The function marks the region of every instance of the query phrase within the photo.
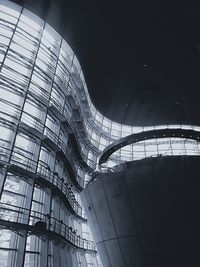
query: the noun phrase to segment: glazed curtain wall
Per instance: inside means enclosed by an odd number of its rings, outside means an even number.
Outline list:
[[[29,11],[9,1],[0,1],[0,223],[1,227],[0,236],[0,258],[1,266],[47,266],[61,266],[81,266],[87,263],[91,266],[97,266],[94,243],[90,241],[91,237],[90,232],[86,223],[81,201],[78,192],[84,185],[85,171],[81,167],[74,153],[69,141],[69,134],[77,129],[72,122],[72,103],[68,96],[77,90],[73,74],[76,70],[74,63],[74,54],[67,44],[49,25]],[[37,234],[32,232],[38,222],[43,222],[44,229],[38,228]],[[88,160],[89,165],[94,166],[94,161]],[[55,241],[58,234],[62,242]],[[84,158],[89,151],[84,151]],[[48,238],[41,237],[44,233]]]
[[[93,244],[90,240],[89,230],[86,225],[79,192],[84,185],[85,181],[90,179],[91,170],[95,169],[101,152],[107,146],[115,140],[130,134],[151,129],[170,128],[176,126],[136,127],[123,125],[110,121],[97,111],[91,102],[80,65],[71,48],[51,26],[29,11],[11,2],[0,0],[0,168],[0,215],[1,225],[6,222],[11,224],[26,225],[30,227],[38,220],[44,221],[50,232],[55,232],[79,248],[75,253],[70,253],[71,261],[69,260],[68,245],[57,244],[51,240],[45,240],[36,235],[27,235],[26,231],[21,234],[15,228],[15,232],[7,228],[1,230],[0,243],[0,254],[2,266],[21,266],[22,262],[26,266],[43,266],[48,258],[48,266],[64,266],[66,260],[70,265],[81,266],[84,262],[91,266],[97,266],[96,256],[86,250],[87,247],[94,249]],[[174,138],[164,138],[159,140],[149,140],[125,147],[112,156],[112,161],[108,162],[108,166],[130,160],[140,159],[145,157],[169,154],[199,155],[199,146],[198,142]],[[77,157],[71,142],[71,135],[75,136],[75,141],[83,161]],[[191,128],[199,131],[200,127],[178,125],[175,127],[184,129]],[[82,167],[84,161],[87,166]],[[85,250],[84,254],[79,250]]]
[[[9,110],[10,117],[19,115],[21,105],[23,100],[20,94],[25,88],[29,88],[29,91],[42,98],[43,104],[45,100],[55,106],[66,118],[71,119],[74,105],[78,105],[79,121],[81,118],[83,126],[81,130],[86,132],[87,139],[79,138],[80,145],[82,156],[90,167],[95,168],[98,155],[104,148],[115,140],[130,134],[152,129],[173,128],[174,125],[143,127],[139,127],[123,125],[114,122],[106,118],[96,110],[90,99],[82,71],[79,63],[71,48],[50,26],[32,13],[25,9],[21,15],[17,6],[10,8],[4,6],[4,11],[1,15],[1,42],[0,59],[2,63],[1,70],[1,78],[10,77],[10,82],[9,86],[16,86],[9,91],[4,87],[6,93],[2,94],[6,98],[1,100],[1,109],[4,114],[4,118],[9,116],[6,112]],[[140,159],[150,155],[155,155],[160,153],[167,154],[169,150],[167,144],[172,148],[170,154],[184,154],[199,153],[198,143],[185,140],[172,139],[165,139],[167,140],[150,142],[147,141],[140,144],[128,146],[120,150],[112,157],[117,162]],[[45,118],[45,114],[43,105],[34,99],[33,102],[29,94],[21,119],[22,121],[41,131]],[[55,126],[57,122],[52,116],[48,114],[45,131],[53,138],[53,134],[54,130],[59,131],[59,127]],[[176,125],[176,127],[186,129],[191,128],[199,131],[199,126]],[[61,130],[61,136],[63,143],[67,140]],[[184,144],[184,150],[179,149],[180,143]],[[167,151],[162,150],[165,146]],[[8,103],[9,99],[12,106]]]
[[[27,88],[36,95],[42,97],[44,101],[49,101],[53,105],[70,120],[72,113],[73,105],[78,105],[79,119],[83,120],[83,126],[81,130],[86,132],[87,138],[86,139],[79,138],[81,152],[88,165],[95,169],[98,155],[104,148],[115,140],[130,134],[152,129],[169,128],[174,127],[174,125],[143,127],[139,127],[123,125],[114,122],[106,118],[96,110],[90,99],[82,71],[79,63],[71,48],[48,24],[44,22],[32,13],[25,9],[21,15],[17,6],[7,9],[7,13],[4,4],[4,12],[0,14],[2,19],[1,26],[1,48],[0,59],[2,63],[2,79],[9,76],[15,83],[14,93],[6,90],[5,99],[1,101],[2,111],[8,110],[13,115],[17,115],[21,101],[20,92],[23,88]],[[147,141],[137,145],[137,147],[132,145],[122,149],[118,153],[112,157],[117,162],[140,159],[152,154],[161,153],[166,154],[169,150],[166,145],[167,151],[158,150],[158,147],[166,147],[155,140],[154,147],[152,142]],[[41,104],[37,103],[33,103],[30,96],[26,104],[22,116],[22,121],[42,131],[42,125],[44,121],[45,113]],[[165,139],[164,144],[168,143],[172,150],[171,154],[184,153],[191,154],[192,149],[195,154],[199,153],[198,143],[185,140]],[[56,127],[56,121],[48,114],[48,120],[46,130],[50,136]],[[175,125],[183,129],[192,128],[199,131],[199,126]],[[174,147],[177,140],[177,149],[180,148],[180,143],[184,143],[184,149],[179,151]],[[10,100],[14,106],[10,107],[7,101]],[[69,95],[73,99],[65,97]],[[62,140],[66,142],[64,135]],[[12,70],[18,70],[17,72]]]

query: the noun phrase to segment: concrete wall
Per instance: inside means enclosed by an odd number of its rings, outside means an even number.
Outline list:
[[[130,167],[120,173],[103,174],[91,184],[88,185],[82,193],[85,207],[94,237],[104,266],[111,266],[115,267],[122,266],[139,267],[143,266],[154,267],[159,267],[200,266],[200,260],[198,256],[200,231],[199,232],[200,222],[199,210],[200,198],[200,158],[196,157],[163,157],[152,160],[146,160],[139,163],[135,163]]]

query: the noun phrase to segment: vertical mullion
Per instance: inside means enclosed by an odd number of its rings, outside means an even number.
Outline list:
[[[23,9],[22,7],[19,15],[17,19],[17,21],[13,30],[12,34],[10,38],[9,45],[8,43],[7,49],[5,53],[4,58],[1,64],[0,69],[0,73],[1,71],[3,66],[7,55],[9,50],[10,50],[10,46],[12,42],[12,40],[16,31],[16,30],[18,26],[18,24],[20,20],[21,14],[22,16]],[[9,23],[8,20],[7,23]]]
[[[7,49],[7,50],[4,56],[4,58],[0,67],[0,74],[1,72],[5,62],[5,60],[9,50],[10,50],[10,46],[12,42],[12,40],[17,29],[18,24],[23,11],[23,8],[21,8],[21,11],[18,18],[15,26],[13,30],[12,37],[11,35],[9,43]],[[14,130],[17,130],[13,133],[13,137],[14,136],[12,145],[10,149],[10,153],[8,161],[9,164],[13,150],[13,146],[15,142],[18,127],[16,127],[16,129]],[[0,193],[0,200],[2,196],[2,195],[5,182],[8,171],[8,167],[7,165],[5,173],[4,180],[2,183],[2,185]]]

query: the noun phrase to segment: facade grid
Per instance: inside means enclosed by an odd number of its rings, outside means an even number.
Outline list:
[[[131,134],[149,130],[176,128],[200,131],[200,127],[184,125],[170,125],[147,127],[139,127],[122,125],[106,118],[97,111],[90,99],[85,80],[78,59],[67,43],[50,25],[28,10],[9,1],[0,0],[0,191],[0,258],[1,266],[67,266],[95,266],[102,266],[96,254],[96,249],[89,229],[79,193],[90,179],[94,170],[98,170],[98,160],[103,150],[114,141]],[[170,137],[159,139],[145,140],[122,148],[115,152],[103,166],[107,169],[121,163],[159,155],[199,155],[200,151],[199,141]]]

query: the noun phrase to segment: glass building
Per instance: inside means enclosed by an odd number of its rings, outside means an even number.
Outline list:
[[[200,145],[198,140],[191,140],[182,136],[175,136],[142,140],[119,149],[110,156],[109,160],[99,167],[98,161],[104,149],[117,140],[133,134],[164,129],[178,129],[200,131],[200,127],[185,125],[164,125],[148,127],[141,127],[122,125],[106,118],[97,110],[91,101],[81,67],[75,54],[65,40],[46,22],[28,10],[12,2],[0,0],[0,190],[0,263],[1,267],[15,266],[102,266],[89,228],[80,196],[80,192],[92,177],[94,171],[103,172],[111,170],[117,165],[129,161],[141,160],[148,157],[186,155],[200,155]]]

